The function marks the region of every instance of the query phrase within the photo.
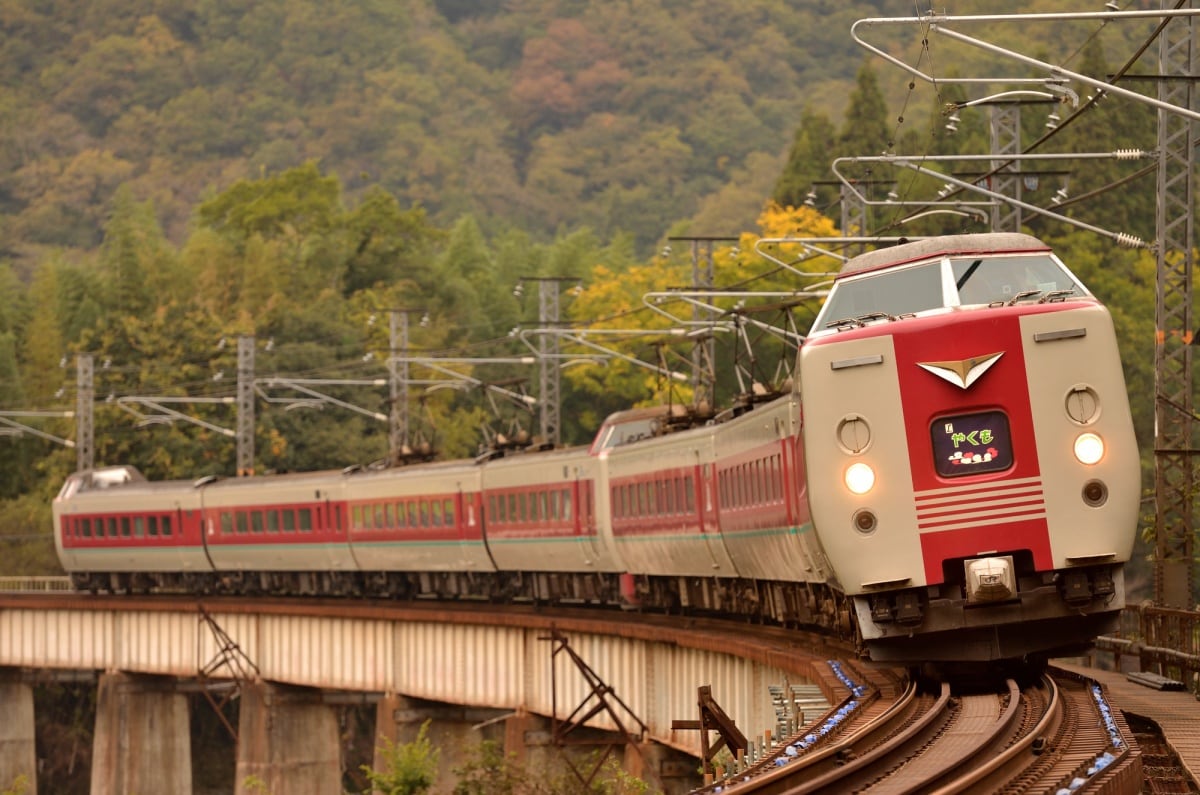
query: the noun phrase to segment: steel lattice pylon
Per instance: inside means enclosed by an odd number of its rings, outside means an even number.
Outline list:
[[[991,106],[991,152],[998,155],[1021,155],[1020,138],[1020,105],[1013,104],[995,104]],[[1022,199],[1020,178],[1014,171],[1018,166],[1013,162],[1002,158],[993,161],[993,169],[1001,169],[993,178],[993,188],[996,193],[1018,200]],[[1020,207],[1014,203],[1000,202],[992,208],[992,232],[1021,232],[1022,215]]]
[[[1158,148],[1160,153],[1156,212],[1158,249],[1156,290],[1155,391],[1155,603],[1162,606],[1190,607],[1193,582],[1194,516],[1196,475],[1193,457],[1192,294],[1194,227],[1193,165],[1195,137],[1193,120],[1160,109],[1158,116]],[[1181,107],[1192,109],[1195,52],[1192,16],[1170,20],[1160,37],[1160,64],[1159,99]]]
[[[251,335],[240,335],[238,339],[237,421],[236,442],[236,464],[238,477],[254,475],[255,441],[255,410],[254,387],[255,365],[255,337]]]
[[[538,348],[540,371],[539,400],[541,404],[540,431],[543,443],[558,447],[561,440],[561,423],[560,419],[561,403],[560,338],[557,334],[551,335],[542,334],[538,339]],[[560,317],[560,279],[541,279],[539,283],[539,321],[544,326],[557,327]]]

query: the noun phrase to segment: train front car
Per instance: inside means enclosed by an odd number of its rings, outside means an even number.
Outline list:
[[[1111,627],[1125,601],[1123,567],[1132,552],[1140,489],[1138,455],[1112,322],[1108,312],[1040,241],[1025,234],[997,233],[943,237],[878,250],[850,260],[839,276],[799,355],[812,519],[844,592],[853,600],[859,631],[872,659],[923,662],[1014,659],[1079,648]]]

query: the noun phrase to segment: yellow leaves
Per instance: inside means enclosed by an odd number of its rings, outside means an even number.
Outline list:
[[[768,238],[783,237],[831,237],[839,234],[832,220],[810,207],[781,206],[773,201],[768,201],[757,220],[762,236]]]

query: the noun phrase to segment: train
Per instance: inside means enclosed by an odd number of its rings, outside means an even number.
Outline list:
[[[1124,566],[1132,552],[1140,494],[1140,465],[1114,327],[1109,312],[1044,242],[1020,233],[983,233],[914,240],[864,253],[845,261],[797,354],[791,383],[775,396],[697,423],[679,405],[625,410],[606,418],[590,445],[380,468],[151,482],[128,464],[78,472],[68,478],[52,504],[57,552],[76,589],[98,592],[166,591],[575,604],[685,614],[716,614],[820,630],[852,643],[865,658],[892,663],[975,663],[1042,658],[1083,648],[1113,627],[1126,600]]]

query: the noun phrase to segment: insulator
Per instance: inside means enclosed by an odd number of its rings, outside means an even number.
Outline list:
[[[1116,237],[1116,241],[1119,246],[1127,248],[1142,248],[1146,247],[1145,242],[1137,236],[1126,233],[1117,233]]]
[[[1137,149],[1119,149],[1114,152],[1114,156],[1119,160],[1136,160],[1148,157],[1149,155],[1145,150]]]

